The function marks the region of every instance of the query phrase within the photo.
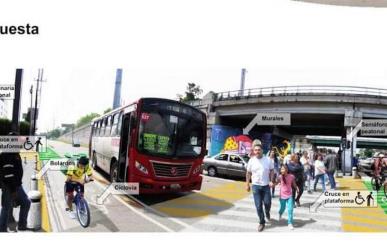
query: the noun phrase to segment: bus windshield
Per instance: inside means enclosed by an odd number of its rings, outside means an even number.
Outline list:
[[[138,146],[139,151],[145,154],[164,157],[183,158],[192,158],[200,156],[202,152],[204,140],[204,118],[201,112],[189,107],[187,107],[178,103],[154,101],[149,103],[145,102],[140,115]]]

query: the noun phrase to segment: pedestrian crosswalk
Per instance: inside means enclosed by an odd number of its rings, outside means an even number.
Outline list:
[[[253,232],[257,231],[258,223],[259,220],[256,211],[252,195],[250,195],[245,198],[235,202],[231,208],[219,212],[215,214],[211,214],[204,218],[193,224],[192,227],[184,230],[185,232],[198,231],[234,232]],[[317,200],[321,192],[317,192],[312,194],[305,193],[301,199],[302,206],[294,209],[294,231],[326,231],[333,232],[341,231],[341,216],[340,209],[330,209],[322,207],[317,210],[317,212],[311,212],[309,206],[316,200]],[[279,200],[278,197],[272,199],[271,216],[271,221],[266,226],[265,231],[269,232],[284,231],[289,231],[287,224],[287,213],[285,212],[281,221],[279,221],[278,213],[279,207]]]
[[[230,232],[256,232],[259,222],[252,194],[246,191],[244,182],[234,182],[228,182],[216,187],[158,204],[151,206],[156,210],[165,214],[170,217],[177,218],[181,221],[189,224],[182,232],[203,231]],[[310,211],[310,205],[314,203],[321,194],[321,189],[317,192],[310,194],[305,191],[301,199],[302,206],[294,209],[294,231],[341,231],[341,216],[340,209],[330,209],[321,207],[315,212]],[[278,192],[278,186],[275,195],[276,197],[272,199],[271,215],[272,221],[266,225],[266,231],[289,231],[287,224],[287,211],[283,214],[283,218],[279,223],[278,218],[279,205]]]

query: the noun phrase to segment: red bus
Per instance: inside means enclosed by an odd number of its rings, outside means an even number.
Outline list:
[[[206,152],[206,115],[198,109],[183,103],[171,100],[156,98],[142,98],[135,103],[121,107],[93,120],[89,146],[89,154],[93,167],[98,167],[110,176],[111,182],[128,182],[139,183],[140,194],[153,193],[182,192],[194,190],[200,190],[202,181],[202,162]]]

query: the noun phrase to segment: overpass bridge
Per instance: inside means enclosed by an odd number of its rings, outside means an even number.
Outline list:
[[[210,139],[214,125],[220,125],[242,129],[243,133],[253,137],[263,133],[270,133],[281,138],[291,139],[295,137],[310,135],[323,136],[339,136],[343,138],[350,139],[353,145],[350,149],[344,148],[343,156],[350,162],[356,148],[358,132],[353,138],[348,136],[362,119],[387,119],[387,89],[374,88],[370,87],[311,85],[303,85],[301,86],[287,86],[267,87],[221,92],[209,92],[200,100],[189,103],[207,113],[208,121],[207,134]],[[274,120],[260,123],[256,120],[259,115],[277,116],[290,120],[282,123]],[[349,173],[351,165],[348,164],[346,168]],[[211,146],[211,140],[207,141]]]

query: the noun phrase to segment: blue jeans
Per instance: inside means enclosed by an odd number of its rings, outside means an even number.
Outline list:
[[[324,193],[326,191],[325,184],[325,174],[321,174],[319,175],[315,175],[314,190],[315,192],[316,190],[317,184],[320,178],[321,178],[322,189]]]
[[[3,187],[5,188],[2,188],[2,206],[0,216],[0,232],[7,232],[8,222],[9,216],[13,207],[13,201],[11,195],[11,191],[7,188]],[[20,228],[26,228],[27,224],[27,218],[31,203],[23,188],[21,186],[16,189],[17,199],[16,201],[20,204],[20,208],[18,226]]]
[[[266,216],[269,216],[266,214],[270,214],[271,204],[271,193],[269,185],[263,186],[256,185],[252,185],[252,190],[255,204],[258,216],[260,221],[259,224],[265,224],[265,217],[263,207],[264,204]]]
[[[306,183],[305,181],[308,191],[311,191],[311,185],[312,175],[310,170],[306,170],[308,171],[305,171],[304,178],[306,179]]]
[[[288,224],[293,224],[293,206],[294,202],[292,197],[287,198],[289,199],[284,199],[280,198],[280,208],[279,213],[281,216],[284,212],[287,205],[288,211]]]
[[[328,178],[330,183],[331,189],[336,189],[336,184],[334,176],[334,172],[327,172]]]

